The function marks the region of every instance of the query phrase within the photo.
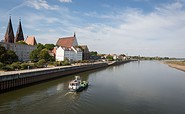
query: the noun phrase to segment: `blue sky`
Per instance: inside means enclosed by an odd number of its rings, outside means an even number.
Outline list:
[[[4,37],[10,14],[11,14],[14,31],[16,34],[19,18],[21,18],[23,30],[25,37],[33,35],[37,38],[37,42],[44,43],[53,43],[55,44],[60,37],[72,36],[75,31],[77,38],[79,44],[86,44],[91,51],[97,51],[100,53],[110,53],[134,55],[149,56],[154,56],[185,57],[185,0],[0,0],[0,39],[3,39]]]

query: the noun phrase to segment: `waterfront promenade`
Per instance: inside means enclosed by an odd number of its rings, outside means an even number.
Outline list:
[[[27,73],[31,72],[29,73],[40,71],[52,70],[65,68],[79,66],[83,65],[98,64],[103,63],[112,64],[109,62],[110,63],[106,62],[96,62],[92,63],[78,63],[66,66],[61,66],[53,67],[55,66],[50,66],[46,68],[42,68],[30,69],[24,70],[10,71],[0,71],[0,76],[10,75],[17,74]]]

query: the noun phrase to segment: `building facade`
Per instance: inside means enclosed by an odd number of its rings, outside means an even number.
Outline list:
[[[36,50],[36,46],[29,45],[23,44],[10,43],[4,42],[0,42],[0,45],[4,46],[7,50],[11,50],[15,52],[18,57],[19,61],[29,61],[30,60],[29,57],[30,52],[34,50],[35,48]]]
[[[71,61],[77,61],[82,60],[82,52],[80,48],[74,47],[69,48],[65,47],[61,47],[61,46],[57,48],[56,51],[56,56],[55,54],[56,58],[56,61],[64,61],[65,58],[69,59]]]
[[[36,41],[34,37],[33,41],[32,40],[32,39],[28,41],[31,42],[31,41],[34,42],[34,43],[30,44],[28,43],[30,45],[16,43],[16,42],[23,41],[24,41],[24,36],[21,23],[21,20],[19,20],[19,24],[18,27],[15,38],[14,35],[12,24],[11,18],[10,16],[9,20],[5,35],[4,40],[4,42],[0,42],[0,45],[4,46],[7,50],[11,50],[15,52],[18,57],[19,61],[28,61],[30,60],[29,57],[30,52],[34,50],[35,48],[36,50],[36,46],[34,46],[36,43],[35,44]]]

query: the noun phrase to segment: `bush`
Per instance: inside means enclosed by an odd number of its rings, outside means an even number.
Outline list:
[[[61,66],[59,61],[55,61],[54,64],[54,66]]]
[[[7,65],[2,68],[2,69],[6,71],[12,71],[13,69],[14,68],[9,65]]]
[[[69,65],[71,64],[67,61],[62,61],[62,65],[65,66],[65,65]]]
[[[28,69],[29,63],[23,63],[20,65],[22,70],[24,69]]]
[[[22,67],[20,65],[22,64],[19,62],[15,62],[11,64],[11,67],[14,69],[12,70],[19,69]]]
[[[37,66],[38,68],[42,68],[45,67],[46,63],[47,62],[43,59],[42,59],[37,62]]]
[[[2,70],[4,65],[1,61],[0,64],[0,70]]]

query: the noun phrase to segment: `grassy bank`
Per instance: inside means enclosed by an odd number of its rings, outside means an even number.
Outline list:
[[[169,64],[173,64],[178,65],[185,66],[185,61],[166,61],[165,63]]]
[[[179,69],[177,70],[181,70],[185,72],[185,61],[167,61],[164,63],[173,68]]]

